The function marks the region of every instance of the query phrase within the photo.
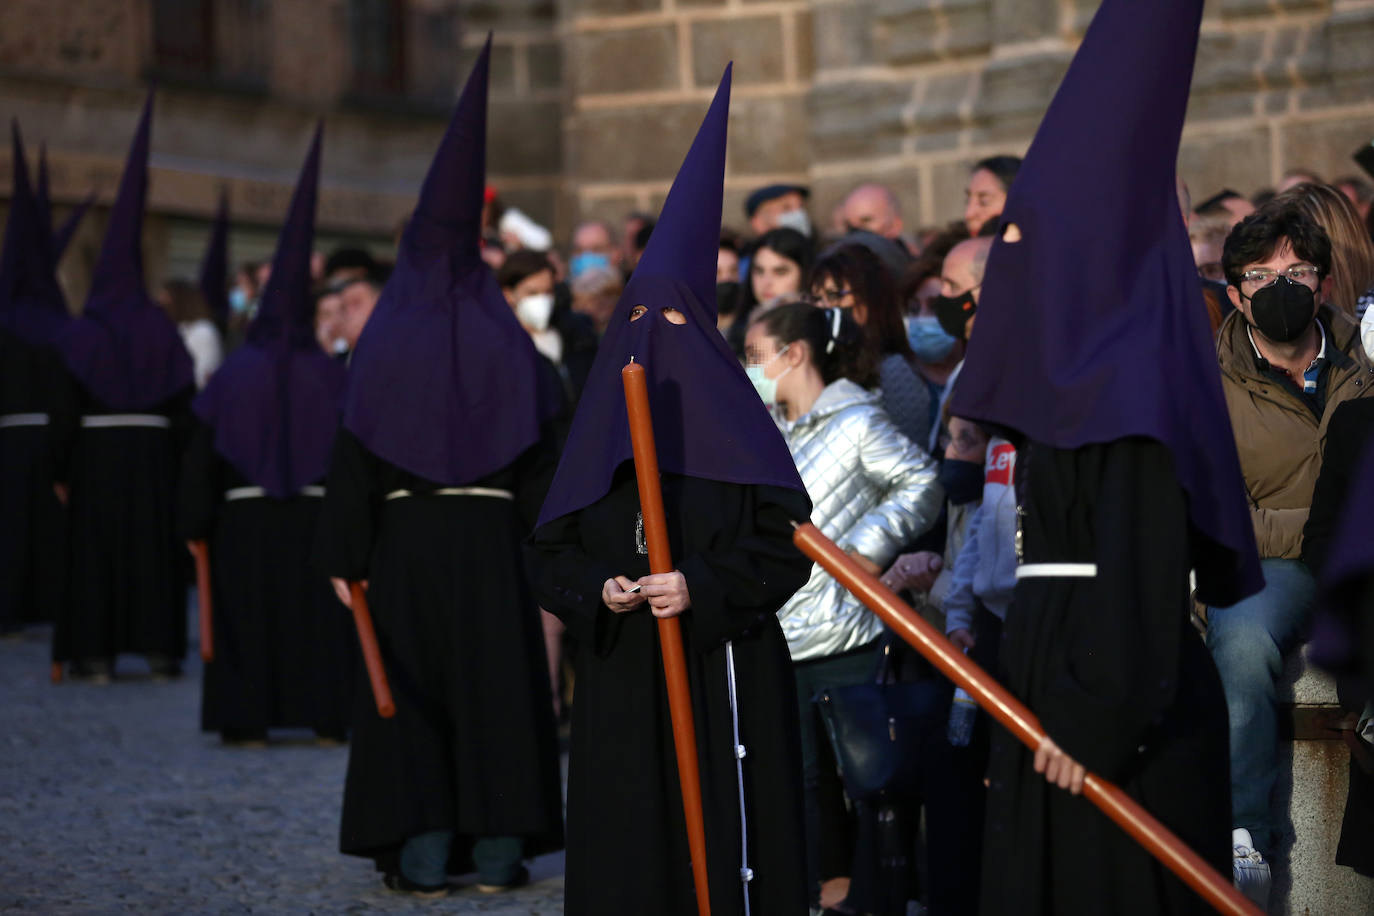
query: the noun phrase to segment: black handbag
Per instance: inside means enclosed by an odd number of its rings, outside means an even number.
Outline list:
[[[890,641],[881,646],[876,679],[871,683],[822,689],[814,696],[833,749],[847,795],[855,801],[869,801],[884,793],[915,792],[923,743],[935,732],[947,728],[951,695],[949,683],[935,676],[913,681],[896,681],[893,660],[893,647]]]

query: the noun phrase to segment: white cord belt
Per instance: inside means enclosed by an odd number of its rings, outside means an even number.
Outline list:
[[[747,752],[740,739],[736,676],[733,654],[733,644],[728,640],[725,645],[726,653],[728,693],[732,719],[734,746],[739,794],[741,841],[741,865],[739,873],[742,883],[745,916],[750,916],[750,905],[749,884],[754,878],[754,872],[748,865],[748,840],[745,793],[742,766],[742,761]]]
[[[1016,580],[1030,578],[1092,578],[1098,576],[1097,563],[1063,563],[1029,563],[1018,566],[1016,573]]]
[[[0,428],[46,426],[49,422],[49,415],[45,413],[16,413],[14,414],[0,415]]]
[[[229,501],[234,501],[267,497],[267,493],[264,488],[256,486],[246,486],[228,489],[224,494],[224,500]],[[322,498],[325,494],[325,488],[321,486],[306,486],[297,491],[296,495],[308,497]]]
[[[454,488],[442,488],[422,493],[419,495],[452,496],[477,496],[503,499],[513,501],[516,496],[509,490],[479,487],[456,487]],[[410,489],[397,489],[386,494],[386,501],[405,498],[415,495]]]
[[[171,427],[170,419],[165,416],[144,414],[109,414],[82,416],[81,421],[81,426],[87,428],[107,428],[130,427],[157,428],[166,429]]]

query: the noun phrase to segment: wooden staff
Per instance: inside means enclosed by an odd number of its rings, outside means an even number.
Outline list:
[[[657,618],[657,624],[668,694],[680,784],[699,915],[709,916],[710,910],[703,816],[694,720],[679,618]],[[622,371],[645,538],[651,574],[670,573],[674,571],[662,499],[656,450],[644,367],[632,361]]]
[[[395,714],[395,706],[374,629],[364,589],[361,582],[349,582],[352,613],[359,638],[360,645],[379,716],[383,718],[392,718]]]
[[[200,653],[203,662],[210,662],[214,660],[213,637],[213,603],[211,589],[211,580],[207,542],[203,540],[189,540],[188,548],[194,559],[195,565],[198,596],[200,640]]]
[[[1035,715],[981,668],[872,575],[867,572],[810,523],[797,525],[793,540],[804,553],[820,565],[881,618],[890,627],[1029,748],[1037,749],[1046,735]],[[1082,794],[1218,911],[1233,916],[1263,916],[1263,912],[1169,830],[1118,787],[1094,773],[1086,773]]]

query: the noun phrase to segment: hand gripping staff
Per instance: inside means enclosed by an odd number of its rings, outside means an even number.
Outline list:
[[[213,602],[211,590],[211,578],[209,562],[208,545],[205,540],[191,540],[187,542],[188,549],[194,559],[198,597],[200,654],[203,662],[209,662],[214,660],[213,635]]]
[[[359,638],[360,645],[379,716],[383,718],[392,718],[395,714],[395,707],[376,637],[363,586],[360,582],[349,582],[350,594],[350,606]]]
[[[793,540],[806,555],[818,563],[904,639],[1030,749],[1036,749],[1046,735],[1036,716],[877,579],[863,570],[849,556],[810,523],[797,525]],[[1087,773],[1083,786],[1083,795],[1221,913],[1231,916],[1263,916],[1262,912],[1193,851],[1121,789],[1096,774]]]
[[[709,916],[710,911],[701,792],[694,721],[679,618],[671,617],[656,620],[667,686],[680,784],[699,914]],[[674,571],[664,513],[650,407],[644,368],[632,360],[622,371],[635,469],[640,497],[642,516],[651,574],[670,573]]]

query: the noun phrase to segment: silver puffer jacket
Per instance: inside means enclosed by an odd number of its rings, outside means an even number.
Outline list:
[[[934,525],[944,498],[935,463],[923,449],[903,436],[880,406],[880,395],[842,378],[826,387],[808,414],[781,426],[814,507],[811,521],[844,550],[853,550],[885,569],[902,547]],[[822,658],[862,646],[876,638],[882,629],[878,618],[816,564],[808,581],[778,613],[794,662]]]

